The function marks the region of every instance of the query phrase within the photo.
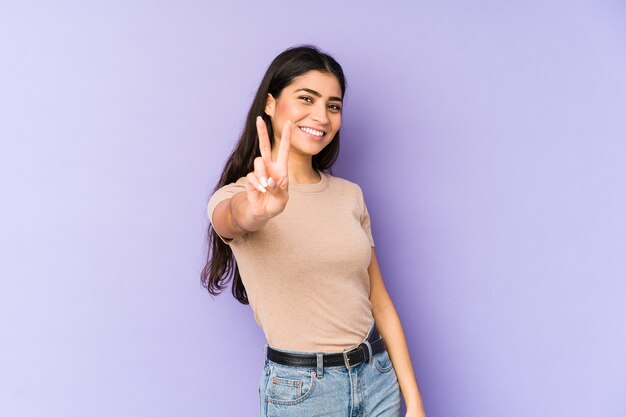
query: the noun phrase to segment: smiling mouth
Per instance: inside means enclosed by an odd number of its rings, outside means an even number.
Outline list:
[[[318,137],[322,137],[325,133],[326,132],[306,127],[299,127],[300,129],[301,130],[305,132]]]

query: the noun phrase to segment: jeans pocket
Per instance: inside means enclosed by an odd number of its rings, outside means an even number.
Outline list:
[[[267,389],[267,401],[272,403],[285,405],[296,404],[301,402],[308,398],[314,391],[316,383],[316,373],[314,370],[305,368],[276,366],[271,368]]]
[[[386,373],[390,371],[393,367],[392,363],[387,351],[385,350],[379,353],[374,356],[372,361],[377,370],[382,373]]]

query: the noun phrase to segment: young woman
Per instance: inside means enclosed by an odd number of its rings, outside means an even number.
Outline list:
[[[407,417],[421,417],[425,415],[401,323],[384,285],[375,254],[369,217],[360,186],[330,174],[330,169],[338,156],[345,81],[342,69],[333,58],[312,46],[288,48],[274,59],[263,78],[250,109],[239,141],[229,158],[208,205],[209,227],[209,253],[201,280],[211,294],[219,294],[232,278],[232,293],[242,304],[250,304],[256,320],[266,335],[264,366],[259,385],[261,416],[399,416],[401,392],[407,408]]]

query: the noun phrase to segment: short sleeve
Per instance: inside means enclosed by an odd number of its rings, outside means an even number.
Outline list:
[[[368,238],[372,247],[375,246],[372,234],[371,227],[371,222],[369,214],[364,198],[362,191],[359,186],[359,196],[362,207],[360,219],[360,223]]]
[[[218,189],[210,198],[208,203],[207,212],[209,221],[213,224],[213,218],[212,220],[213,213],[217,205],[221,202],[233,197],[236,194],[243,191],[246,191],[246,177],[241,177],[237,182],[228,184]],[[224,238],[218,234],[220,238],[224,243],[229,244],[234,240]]]

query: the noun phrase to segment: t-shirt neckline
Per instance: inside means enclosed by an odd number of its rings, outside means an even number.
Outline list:
[[[289,191],[305,192],[317,192],[322,191],[327,188],[328,184],[328,176],[320,170],[317,170],[320,175],[321,179],[319,182],[310,184],[304,183],[299,183],[289,182]]]

